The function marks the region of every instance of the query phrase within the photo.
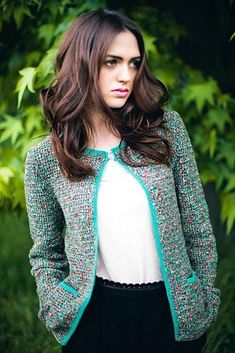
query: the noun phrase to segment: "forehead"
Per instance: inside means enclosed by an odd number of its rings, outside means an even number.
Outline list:
[[[140,54],[138,43],[136,37],[129,31],[123,31],[116,35],[112,41],[108,48],[107,53],[108,54],[118,55],[123,57],[127,57],[131,56],[132,57],[139,56]]]

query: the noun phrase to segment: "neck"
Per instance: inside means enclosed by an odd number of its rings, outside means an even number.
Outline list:
[[[107,146],[111,145],[113,148],[113,145],[118,145],[121,140],[121,136],[119,132],[119,131],[114,128],[112,128],[106,121],[106,125],[105,123],[105,119],[102,115],[97,112],[93,113],[89,115],[91,116],[92,128],[91,136],[89,138],[89,146],[87,147],[94,146],[104,146],[108,145]]]

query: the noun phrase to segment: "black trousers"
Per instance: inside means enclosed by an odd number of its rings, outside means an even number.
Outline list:
[[[97,278],[91,298],[75,331],[68,342],[66,346],[62,346],[62,353],[151,353],[200,353],[206,341],[206,333],[197,340],[181,342],[176,342],[174,338],[173,325],[165,288],[163,282],[158,283],[157,287],[145,288],[119,288],[108,286],[109,281],[105,281],[106,285],[101,281],[103,280]]]

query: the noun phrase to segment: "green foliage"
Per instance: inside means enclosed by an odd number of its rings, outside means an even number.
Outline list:
[[[235,31],[231,36],[229,40],[230,41],[235,38]]]
[[[25,155],[28,148],[33,144],[38,143],[41,135],[48,131],[48,126],[43,118],[38,99],[39,91],[50,84],[54,74],[54,63],[59,43],[63,34],[78,15],[92,9],[105,7],[105,1],[80,1],[68,0],[60,1],[56,7],[53,0],[45,2],[39,0],[25,1],[6,1],[0,1],[0,12],[2,35],[1,45],[4,49],[4,62],[0,64],[0,171],[0,207],[7,209],[14,208],[25,210],[23,187],[23,172]],[[218,83],[213,77],[208,77],[198,70],[187,65],[177,54],[177,46],[180,39],[190,34],[182,25],[177,23],[170,12],[159,12],[156,6],[139,6],[135,4],[129,4],[130,15],[138,24],[144,34],[147,53],[150,67],[155,76],[165,83],[170,93],[168,108],[179,111],[183,118],[188,129],[194,148],[203,184],[210,182],[214,184],[219,196],[221,210],[220,221],[226,224],[228,235],[235,223],[234,180],[235,158],[234,150],[235,146],[235,129],[233,116],[235,105],[235,101],[228,92],[223,92]],[[9,47],[7,33],[9,26],[15,34]]]
[[[1,243],[0,256],[1,260],[0,275],[1,286],[0,287],[0,305],[1,309],[0,316],[1,320],[0,327],[0,340],[1,352],[8,353],[60,353],[60,347],[54,338],[48,332],[37,316],[39,307],[34,278],[30,275],[30,265],[28,259],[28,253],[31,246],[32,246],[29,234],[26,215],[24,214],[19,215],[11,213],[7,216],[0,215],[0,227]]]
[[[208,80],[206,80],[202,82],[198,83],[193,82],[186,85],[182,91],[182,98],[185,102],[185,106],[187,107],[191,105],[191,104],[195,104],[198,112],[201,114],[205,106],[214,106],[214,102],[215,96],[218,92],[219,90],[217,82],[211,78]]]
[[[229,190],[234,189],[234,181],[235,177],[233,173],[229,179],[229,183],[228,183],[226,188],[224,192],[222,194],[221,192],[222,204],[222,212],[221,217],[222,221],[227,221],[227,226],[228,232],[231,230],[234,222],[235,214],[235,192]],[[226,193],[226,189],[230,191],[228,191]]]
[[[19,71],[19,72],[22,77],[18,82],[16,88],[16,92],[18,92],[18,103],[17,108],[21,107],[20,106],[23,95],[24,92],[27,87],[31,93],[35,93],[35,91],[33,88],[33,81],[36,73],[36,69],[33,67],[28,67],[26,68]]]

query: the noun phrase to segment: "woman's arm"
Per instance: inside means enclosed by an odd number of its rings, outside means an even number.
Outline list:
[[[201,182],[190,138],[183,121],[181,117],[176,111],[166,113],[168,116],[168,125],[170,133],[170,144],[173,152],[172,165],[179,208],[180,210],[182,226],[187,250],[192,267],[201,281],[205,294],[211,295],[212,304],[218,306],[220,291],[213,286],[216,278],[217,262],[218,257],[217,253],[216,242],[209,216],[209,212]]]
[[[47,301],[51,292],[56,285],[66,277],[66,272],[68,269],[68,262],[64,250],[64,240],[62,234],[63,228],[65,223],[63,213],[50,187],[39,153],[36,148],[31,148],[27,154],[25,164],[25,175],[24,179],[25,187],[26,205],[28,216],[30,232],[33,241],[33,245],[29,253],[29,260],[32,267],[31,274],[35,277],[40,304],[42,309],[44,300]]]

